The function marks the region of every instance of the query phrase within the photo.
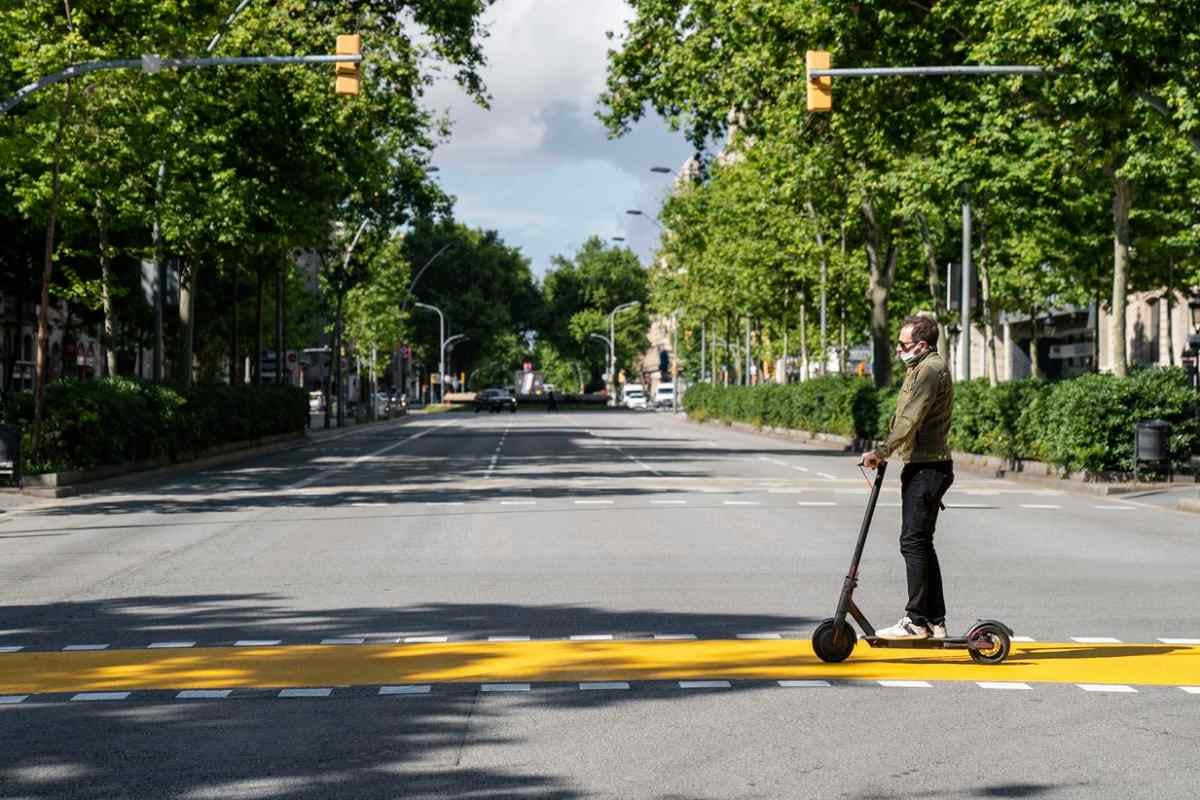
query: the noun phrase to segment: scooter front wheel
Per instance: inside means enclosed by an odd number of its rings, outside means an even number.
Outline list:
[[[814,652],[822,661],[829,663],[836,663],[844,661],[852,652],[858,639],[851,625],[844,620],[839,627],[833,618],[828,618],[820,623],[812,635],[812,644]]]
[[[968,633],[966,637],[968,642],[984,641],[989,644],[983,648],[970,647],[969,654],[973,661],[982,664],[997,664],[1002,663],[1010,652],[1011,640],[1007,630],[1000,624],[993,622],[986,622],[975,625]]]

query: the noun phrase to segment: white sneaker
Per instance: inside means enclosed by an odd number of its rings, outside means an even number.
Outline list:
[[[931,638],[944,639],[947,637],[947,631],[945,623],[931,623],[929,627]]]
[[[876,636],[883,639],[896,640],[923,639],[929,638],[930,632],[928,628],[923,625],[914,624],[910,618],[906,616],[900,619],[897,624],[891,627],[876,631]]]

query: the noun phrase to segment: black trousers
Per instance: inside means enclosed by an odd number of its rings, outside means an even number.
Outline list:
[[[907,582],[909,598],[906,608],[907,615],[916,624],[942,624],[946,613],[941,572],[933,541],[936,524],[942,498],[954,481],[952,461],[907,463],[901,472],[902,524],[900,539],[900,550],[906,564]]]

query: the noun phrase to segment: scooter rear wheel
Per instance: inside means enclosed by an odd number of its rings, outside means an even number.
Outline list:
[[[969,654],[973,661],[982,664],[999,664],[1005,660],[1010,651],[1011,645],[1011,640],[1007,631],[1001,625],[991,622],[985,622],[972,627],[966,637],[968,641],[987,640],[992,644],[988,647],[983,649],[969,648]]]
[[[836,663],[844,661],[854,649],[857,639],[855,632],[848,622],[843,621],[838,627],[833,618],[828,618],[820,623],[812,635],[812,644],[814,652],[822,661],[829,663]]]

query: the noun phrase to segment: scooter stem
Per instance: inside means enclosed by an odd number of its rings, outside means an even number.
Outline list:
[[[857,542],[847,575],[845,579],[835,614],[835,620],[839,626],[844,621],[846,613],[850,604],[853,591],[857,584],[858,569],[886,471],[887,462],[883,461],[878,464],[868,503],[861,526]]]

